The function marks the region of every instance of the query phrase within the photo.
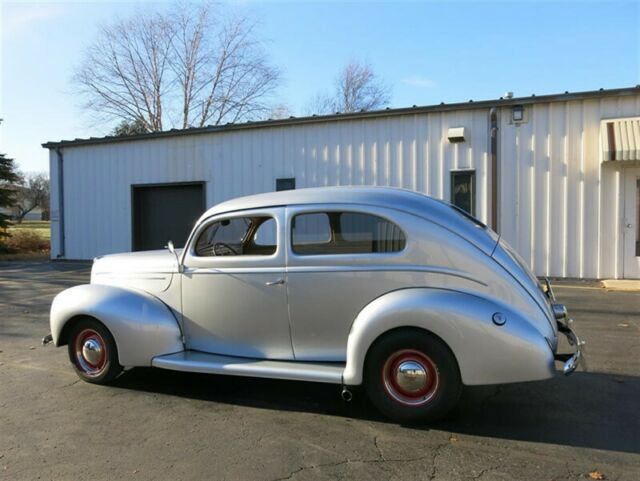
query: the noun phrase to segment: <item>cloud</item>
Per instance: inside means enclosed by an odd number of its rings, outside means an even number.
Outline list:
[[[53,18],[61,14],[63,10],[63,5],[59,4],[39,3],[40,4],[27,3],[23,4],[13,3],[4,4],[2,15],[2,36],[7,37],[15,34],[24,33],[29,33],[30,29],[34,28],[37,23],[41,21]]]
[[[437,84],[432,80],[420,75],[411,75],[404,78],[400,81],[405,84],[413,87],[424,88],[432,88]]]

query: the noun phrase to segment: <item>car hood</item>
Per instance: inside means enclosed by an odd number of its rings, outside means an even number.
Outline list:
[[[146,273],[174,273],[178,272],[178,263],[175,255],[166,249],[158,250],[116,254],[101,256],[94,259],[92,271],[92,275],[109,273],[110,274],[125,274],[129,273],[133,274]],[[177,250],[176,254],[180,255],[181,250]]]

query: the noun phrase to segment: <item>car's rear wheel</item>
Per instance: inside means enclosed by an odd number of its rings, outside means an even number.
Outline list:
[[[68,350],[70,360],[78,376],[84,381],[97,384],[105,384],[115,379],[122,370],[122,366],[118,362],[117,348],[114,339],[106,327],[95,319],[85,318],[76,323],[72,329],[69,337]]]
[[[450,411],[457,403],[461,394],[462,386],[457,362],[447,345],[435,336],[423,331],[411,329],[400,329],[386,334],[375,342],[368,352],[365,367],[365,387],[372,402],[385,416],[400,422],[430,422],[440,419]]]

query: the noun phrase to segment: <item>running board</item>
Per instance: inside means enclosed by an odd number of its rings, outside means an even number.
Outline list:
[[[314,362],[265,360],[210,354],[197,351],[185,351],[177,353],[155,357],[152,361],[152,366],[160,368],[178,371],[268,378],[341,384],[343,372],[346,366],[342,363],[326,363]]]

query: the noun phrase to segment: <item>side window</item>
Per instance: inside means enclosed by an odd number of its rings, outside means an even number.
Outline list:
[[[293,220],[293,225],[292,234],[293,244],[297,246],[325,244],[330,242],[331,238],[331,231],[328,214],[324,213],[313,213],[295,216]]]
[[[202,231],[195,244],[195,255],[201,257],[249,255],[273,255],[276,251],[276,241],[277,237],[276,224],[274,218],[263,216],[256,217],[239,217],[220,220],[212,223]]]
[[[292,227],[292,246],[295,253],[302,255],[386,253],[397,252],[403,250],[406,244],[406,237],[400,228],[392,222],[377,216],[354,212],[328,212],[325,213],[302,214],[294,217]]]
[[[275,253],[277,235],[276,224],[275,219],[269,218],[260,224],[260,225],[256,230],[253,239],[254,243],[256,247],[270,247]]]

